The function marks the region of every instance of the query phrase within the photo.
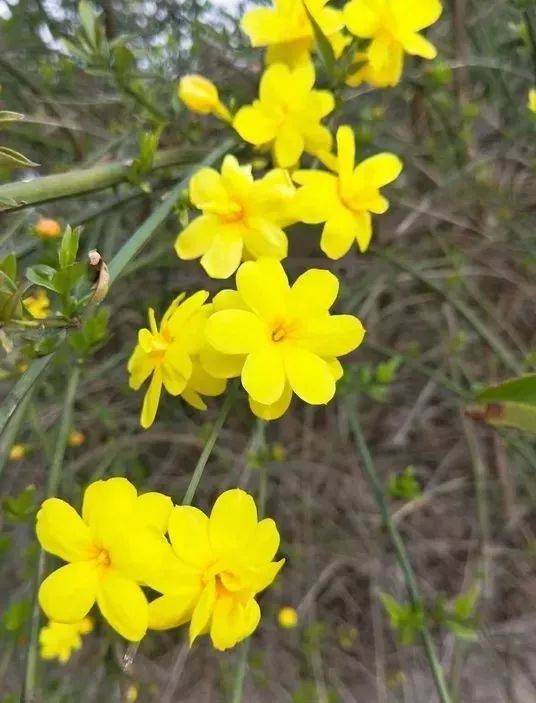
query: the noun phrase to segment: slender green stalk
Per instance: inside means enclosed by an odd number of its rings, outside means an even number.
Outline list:
[[[48,475],[46,497],[52,497],[57,491],[61,477],[61,472],[69,434],[72,424],[74,402],[80,378],[80,365],[75,365],[68,379],[54,452]],[[27,652],[25,676],[21,698],[21,703],[37,703],[38,699],[36,690],[38,649],[38,639],[40,624],[40,611],[37,599],[37,592],[44,573],[45,563],[45,556],[43,550],[40,550],[34,585],[33,606],[29,644]]]
[[[236,385],[233,384],[229,390],[223,402],[218,415],[193,472],[182,503],[184,505],[191,505],[208,460],[211,454],[220,432],[234,402],[236,393]]]
[[[18,406],[11,418],[4,431],[0,436],[0,476],[1,476],[11,448],[14,443],[25,415],[28,405],[30,401],[33,389],[31,388],[24,397]]]
[[[0,435],[3,433],[8,422],[26,395],[34,385],[44,372],[54,355],[54,353],[41,357],[33,361],[27,370],[17,381],[14,386],[10,391],[0,407]]]
[[[397,560],[403,574],[412,604],[418,607],[422,606],[422,601],[418,585],[403,541],[391,517],[381,481],[377,473],[359,422],[356,409],[350,407],[349,418],[350,424],[356,444],[362,458],[362,465],[373,492],[374,498],[386,529],[393,544]],[[443,670],[439,660],[431,634],[425,622],[419,627],[425,651],[432,673],[437,692],[442,703],[452,703],[445,679]]]
[[[193,172],[202,167],[213,164],[227,152],[234,143],[234,139],[230,138],[215,149],[201,162],[190,169],[187,175],[174,187],[163,201],[127,241],[116,254],[110,263],[109,270],[112,281],[116,279],[149,239],[155,230],[164,220],[172,210],[180,193],[187,188],[189,180]]]
[[[536,83],[536,29],[531,17],[529,10],[525,10],[523,14],[528,36],[530,42],[535,81]]]
[[[12,212],[30,206],[50,201],[84,194],[99,191],[122,182],[128,181],[130,167],[133,159],[97,166],[91,168],[74,170],[65,173],[46,176],[29,181],[18,181],[0,186],[0,212]],[[173,148],[160,151],[155,154],[152,171],[174,165],[185,163],[186,155],[183,148]]]
[[[250,640],[249,638],[242,644],[233,687],[231,703],[242,703],[242,698],[244,685],[247,668],[248,656],[250,645]]]

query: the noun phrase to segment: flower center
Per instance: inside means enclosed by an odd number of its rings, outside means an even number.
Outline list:
[[[111,566],[111,561],[110,556],[108,551],[104,549],[99,549],[96,559],[98,565],[105,568]]]
[[[287,335],[287,331],[284,325],[280,323],[272,332],[271,338],[273,342],[277,343],[283,341]]]

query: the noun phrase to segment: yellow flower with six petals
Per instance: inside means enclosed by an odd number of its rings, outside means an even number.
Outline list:
[[[191,202],[204,213],[192,221],[177,237],[175,248],[177,255],[182,259],[188,260],[201,257],[201,264],[210,277],[226,279],[235,272],[243,258],[257,258],[261,256],[270,256],[280,259],[287,257],[288,241],[282,228],[294,222],[291,211],[295,189],[286,171],[279,169],[272,170],[261,179],[254,181],[249,166],[240,166],[234,155],[227,155],[222,163],[221,174],[211,168],[203,168],[192,177],[189,188]]]
[[[61,623],[50,621],[46,626],[42,627],[39,634],[40,654],[41,658],[46,660],[57,659],[62,663],[66,663],[70,658],[72,652],[80,649],[82,642],[81,636],[92,631],[93,627],[93,621],[89,618],[85,618],[80,621],[70,624]]]
[[[337,358],[356,349],[362,342],[365,332],[361,322],[352,315],[331,315],[329,311],[338,294],[338,280],[331,272],[312,268],[300,276],[291,287],[281,263],[273,259],[260,259],[256,262],[246,262],[239,268],[236,279],[237,293],[226,292],[228,299],[225,308],[215,311],[208,320],[206,334],[209,344],[222,354],[229,355],[230,370],[240,360],[242,384],[250,396],[250,407],[256,415],[265,419],[275,419],[283,414],[289,406],[293,392],[306,402],[312,404],[326,404],[333,398],[337,381],[342,375],[342,367]]]
[[[418,32],[437,22],[442,12],[441,0],[351,0],[345,5],[344,14],[347,27],[351,33],[360,38],[372,40],[364,53],[359,52],[356,57],[358,61],[365,58],[366,64],[350,77],[348,81],[349,85],[357,85],[364,80],[378,87],[394,86],[399,82],[402,72],[405,53],[429,59],[435,58],[437,54],[435,47]]]
[[[395,180],[402,170],[402,163],[398,157],[389,153],[382,153],[366,159],[355,167],[355,143],[354,134],[349,126],[341,126],[337,132],[337,158],[331,155],[324,155],[324,159],[335,173],[316,170],[305,170],[294,172],[293,177],[296,182],[302,185],[296,196],[296,211],[302,221],[311,224],[325,223],[321,240],[321,248],[331,259],[338,259],[348,252],[355,239],[360,249],[363,253],[368,249],[372,234],[372,220],[371,213],[382,214],[388,209],[390,203],[380,194],[380,188]]]
[[[313,65],[309,63],[301,64],[293,69],[279,62],[268,67],[261,78],[259,90],[259,99],[254,101],[252,105],[242,107],[235,116],[233,126],[244,140],[256,146],[271,147],[276,165],[286,168],[294,167],[299,161],[304,151],[314,155],[321,151],[330,149],[332,140],[330,130],[320,123],[334,108],[334,99],[331,92],[323,90],[314,90],[315,74]]]
[[[279,546],[280,539],[274,520],[267,518],[258,521],[256,505],[252,497],[241,489],[232,489],[221,494],[215,502],[209,517],[197,508],[189,506],[175,506],[171,512],[168,529],[170,541],[177,558],[175,564],[169,563],[169,585],[160,597],[150,603],[149,627],[160,630],[175,627],[190,621],[190,644],[201,634],[209,633],[214,647],[223,650],[230,648],[253,633],[260,621],[260,608],[254,596],[272,584],[285,560],[273,561]]]
[[[141,424],[145,429],[153,424],[158,408],[162,386],[173,396],[181,395],[189,403],[200,410],[206,407],[199,394],[215,396],[225,391],[225,382],[220,379],[211,378],[196,362],[196,357],[205,342],[204,329],[211,306],[205,304],[209,294],[205,291],[199,291],[186,299],[183,293],[173,301],[164,315],[159,327],[156,322],[154,310],[149,309],[149,328],[144,328],[139,331],[137,344],[128,362],[129,381],[131,389],[138,390],[147,379],[152,375],[151,381],[144,398],[141,414]]]
[[[310,53],[314,45],[314,30],[306,11],[305,5],[325,36],[332,44],[335,54],[340,55],[345,43],[340,31],[344,26],[344,19],[341,11],[332,7],[327,7],[329,0],[278,0],[274,0],[272,7],[258,7],[247,10],[240,25],[254,47],[268,47],[266,55],[267,63],[284,63],[293,68],[302,63],[310,60]]]
[[[50,574],[40,586],[38,597],[41,608],[50,619],[56,622],[70,624],[84,619],[96,601],[103,616],[115,630],[128,640],[139,641],[145,634],[148,623],[148,602],[140,586],[145,584],[158,590],[163,567],[173,556],[164,535],[172,504],[170,498],[158,493],[148,493],[138,496],[135,488],[127,479],[119,477],[92,483],[86,490],[83,498],[82,517],[65,501],[55,498],[45,499],[37,515],[36,534],[43,549],[69,563]]]

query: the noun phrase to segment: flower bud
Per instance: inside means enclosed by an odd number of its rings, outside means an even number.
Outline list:
[[[298,623],[298,612],[293,608],[288,606],[280,609],[278,613],[278,622],[281,627],[287,629],[293,629]]]
[[[35,225],[34,230],[36,235],[43,239],[50,239],[60,237],[62,230],[60,223],[53,219],[40,217]]]
[[[220,100],[217,88],[213,83],[204,77],[198,74],[189,74],[180,79],[178,90],[179,97],[189,110],[196,113],[203,114],[213,114],[221,119],[225,121],[231,121],[231,116],[228,110]]]

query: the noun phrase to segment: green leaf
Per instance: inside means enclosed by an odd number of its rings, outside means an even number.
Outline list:
[[[121,44],[113,46],[112,51],[113,67],[118,77],[121,81],[126,79],[127,76],[135,66],[135,56],[129,48]]]
[[[98,15],[93,5],[86,0],[81,0],[78,7],[79,18],[85,34],[92,47],[97,48],[97,23]]]
[[[32,161],[19,152],[4,146],[0,146],[0,166],[5,166],[10,168],[33,167],[40,165]]]
[[[476,399],[479,406],[466,409],[466,414],[476,420],[486,421],[490,425],[512,427],[536,434],[536,374],[528,374],[523,376],[510,379],[500,384],[492,386],[481,391],[477,394]]]
[[[24,120],[24,116],[23,114],[10,111],[0,110],[0,123],[7,122],[12,122]]]
[[[454,613],[458,620],[466,620],[473,617],[477,602],[481,592],[478,584],[476,584],[466,592],[456,598],[453,604]]]
[[[28,599],[24,599],[19,601],[14,601],[6,610],[2,618],[2,623],[5,629],[6,630],[11,633],[17,633],[21,632],[29,618],[31,611],[31,601]]]
[[[62,294],[68,294],[86,273],[86,264],[79,262],[75,262],[55,272],[52,283],[56,291]]]
[[[30,485],[14,497],[9,497],[5,498],[2,505],[5,514],[11,521],[20,522],[26,521],[33,516],[37,509],[36,498],[36,486]]]
[[[72,229],[70,226],[66,226],[58,252],[58,256],[59,264],[61,269],[68,267],[76,261],[76,256],[78,251],[79,243],[80,229],[76,228]]]
[[[44,287],[57,293],[61,293],[54,280],[57,273],[56,269],[44,264],[37,264],[27,268],[25,274],[28,280],[36,285]]]
[[[4,275],[0,277],[0,285],[7,278],[14,287],[17,274],[17,261],[16,257],[14,253],[10,253],[3,258],[0,262],[0,270]]]
[[[316,45],[320,55],[323,64],[330,78],[333,78],[335,74],[335,65],[336,61],[333,49],[331,44],[314,18],[307,6],[306,2],[302,0],[305,11],[313,28]]]
[[[478,634],[476,630],[472,627],[454,620],[447,620],[445,623],[446,626],[456,637],[465,641],[474,641],[478,640]]]

